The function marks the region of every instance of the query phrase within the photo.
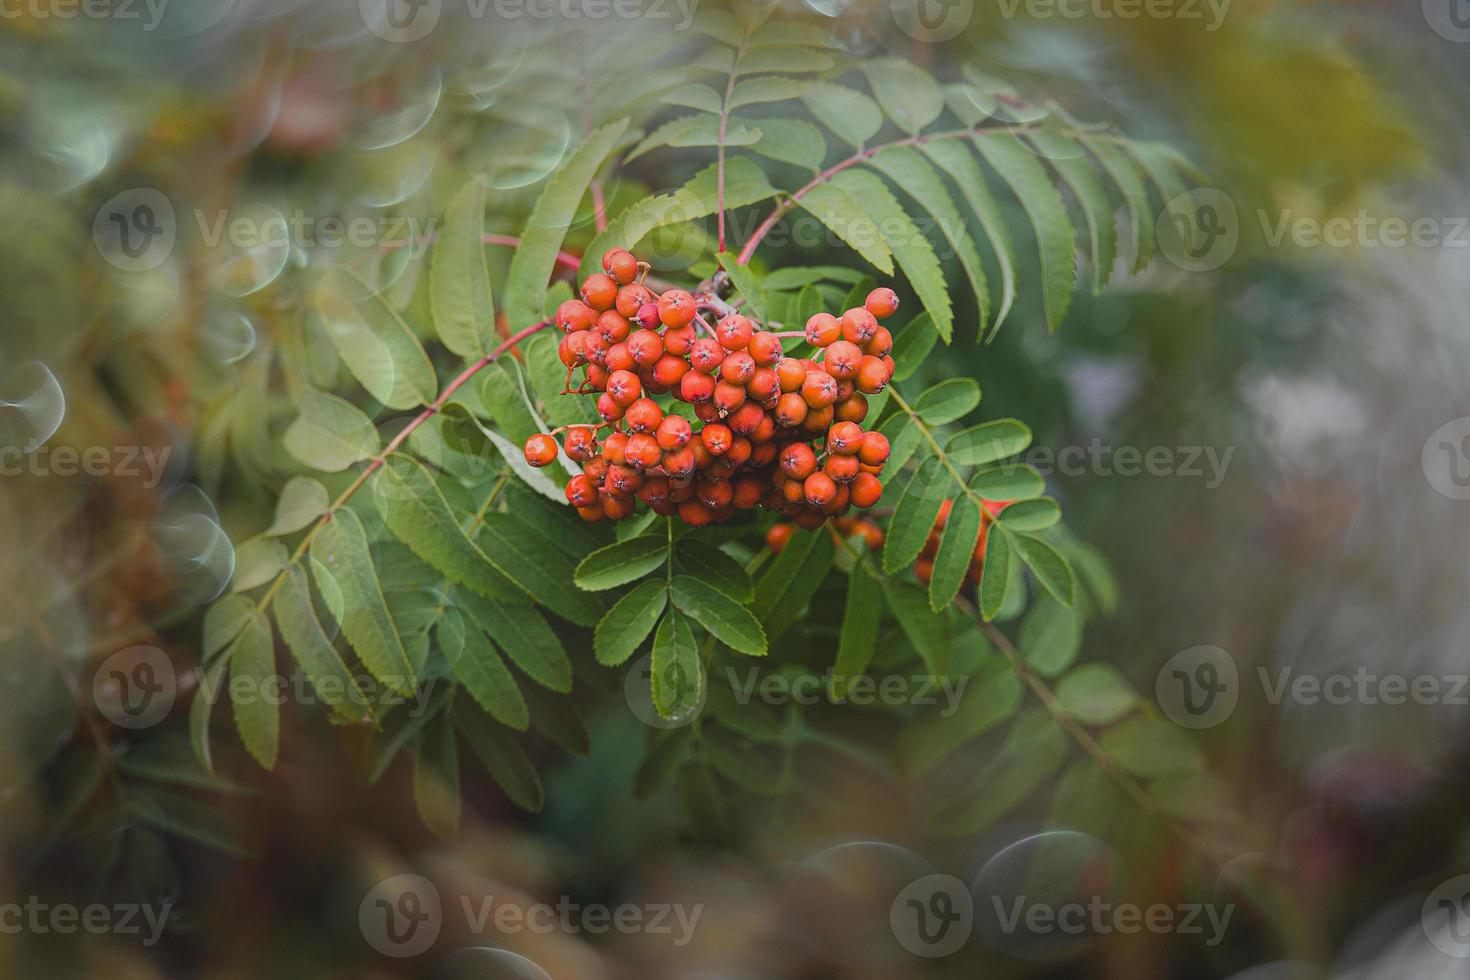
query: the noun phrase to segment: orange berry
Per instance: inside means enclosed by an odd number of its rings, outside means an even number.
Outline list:
[[[537,467],[543,467],[554,461],[557,456],[557,443],[552,436],[545,434],[537,434],[528,438],[524,446],[524,456],[528,464]]]
[[[789,541],[793,531],[792,525],[788,523],[776,523],[767,531],[766,538],[767,547],[775,554],[779,554]]]
[[[856,423],[843,421],[834,424],[827,434],[827,447],[831,452],[841,455],[856,455],[865,439],[865,433]]]
[[[807,476],[803,484],[803,490],[806,501],[814,507],[821,507],[830,504],[837,498],[838,490],[836,483],[825,472],[815,472]]]
[[[851,485],[851,500],[854,505],[860,508],[870,507],[877,503],[883,492],[883,485],[877,477],[869,473],[861,472],[856,476]]]
[[[880,287],[871,291],[865,299],[864,308],[876,318],[882,319],[890,316],[898,310],[900,304],[898,296],[892,289],[885,287]]]
[[[598,311],[606,311],[612,309],[616,301],[619,285],[610,275],[599,273],[588,277],[582,284],[581,295],[587,305]]]
[[[789,477],[796,480],[804,480],[816,471],[817,462],[815,453],[811,446],[803,442],[795,442],[786,446],[780,453],[779,464],[782,471]]]
[[[693,434],[692,427],[689,421],[681,416],[673,415],[667,415],[662,419],[657,428],[655,435],[660,447],[667,451],[676,450],[688,444]]]
[[[824,408],[833,404],[837,396],[837,380],[824,370],[808,370],[801,387],[801,393],[811,408]]]
[[[663,412],[659,405],[651,399],[645,397],[639,399],[629,406],[625,415],[625,421],[631,431],[637,433],[651,433],[660,425],[663,419]]]
[[[738,351],[747,348],[752,338],[754,331],[753,323],[746,316],[736,313],[723,317],[716,325],[716,336],[722,347],[729,351]]]
[[[577,330],[591,329],[596,319],[596,313],[585,303],[576,299],[568,299],[559,305],[554,317],[554,322],[565,333],[570,333]]]
[[[602,256],[602,266],[605,272],[621,285],[626,285],[632,283],[637,274],[638,266],[636,258],[625,249],[616,248],[608,251]]]
[[[809,318],[805,326],[805,338],[807,342],[815,347],[824,348],[840,338],[841,334],[841,327],[837,318],[828,313],[823,312],[815,314]]]
[[[688,326],[696,317],[696,305],[693,296],[685,290],[671,289],[660,296],[657,302],[660,319],[667,327],[678,328]]]
[[[878,329],[878,323],[873,314],[863,307],[858,307],[847,310],[840,319],[840,328],[843,339],[857,345],[865,344],[872,339]]]

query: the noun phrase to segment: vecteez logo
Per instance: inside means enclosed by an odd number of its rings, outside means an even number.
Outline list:
[[[1238,701],[1240,688],[1238,669],[1234,660],[1227,651],[1217,646],[1201,645],[1181,651],[1170,658],[1160,670],[1156,678],[1155,692],[1158,704],[1168,718],[1183,728],[1204,729],[1220,724],[1232,714]]]
[[[381,881],[365,895],[359,907],[359,925],[363,936],[374,949],[385,956],[404,958],[416,956],[428,950],[438,938],[443,920],[442,903],[437,889],[431,881],[416,874],[402,874]]]

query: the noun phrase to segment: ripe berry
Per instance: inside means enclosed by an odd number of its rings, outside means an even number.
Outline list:
[[[634,508],[634,500],[631,495],[624,499],[620,499],[610,495],[603,495],[601,503],[604,514],[608,519],[615,521],[624,519],[631,514]]]
[[[629,437],[625,452],[628,465],[640,470],[657,466],[662,460],[663,453],[656,441],[652,436],[645,433],[638,433]]]
[[[625,342],[611,344],[604,356],[604,361],[609,372],[624,371],[631,371],[637,366],[637,362],[633,359],[632,354]]]
[[[680,379],[679,388],[679,396],[682,400],[694,404],[710,402],[714,395],[716,382],[708,375],[691,370]]]
[[[580,517],[585,521],[589,523],[595,523],[607,519],[599,503],[589,506],[580,506],[575,508]]]
[[[848,421],[860,423],[867,417],[869,407],[866,397],[860,393],[855,393],[834,404],[835,418],[839,421]]]
[[[827,438],[827,447],[831,452],[841,455],[856,455],[865,439],[865,432],[854,422],[838,422],[829,430]]]
[[[616,344],[624,340],[628,337],[631,327],[628,319],[613,309],[602,313],[597,317],[596,326],[599,335],[610,345]]]
[[[863,307],[858,307],[847,310],[843,315],[840,322],[842,337],[853,344],[861,345],[866,343],[872,339],[878,328],[878,323],[873,314]]]
[[[585,426],[575,426],[568,430],[564,437],[564,447],[568,457],[579,463],[584,462],[592,456],[596,449],[595,434],[592,428]]]
[[[612,396],[605,392],[597,397],[596,410],[603,422],[609,423],[618,421],[622,418],[625,410]]]
[[[861,358],[864,356],[860,348],[847,340],[840,340],[831,344],[826,350],[823,361],[826,371],[839,381],[856,377]]]
[[[871,355],[864,355],[859,362],[856,385],[859,390],[867,394],[876,394],[884,390],[891,377],[891,369],[883,360]]]
[[[555,440],[552,436],[544,434],[537,434],[528,438],[524,446],[524,455],[526,462],[535,467],[543,467],[554,461],[557,456],[557,445]]]
[[[612,432],[603,440],[603,456],[610,464],[619,465],[626,465],[625,450],[629,436],[622,432]]]
[[[793,519],[797,526],[808,530],[812,530],[822,526],[826,519],[825,515],[819,511],[802,508],[795,514]]]
[[[815,507],[822,507],[831,503],[836,499],[838,492],[837,484],[826,474],[822,472],[814,472],[806,478],[803,484],[804,497],[809,504]]]
[[[876,466],[885,463],[890,453],[890,443],[886,436],[876,431],[871,431],[863,434],[861,444],[858,449],[859,460],[863,463]]]
[[[833,455],[828,456],[824,462],[823,471],[837,483],[844,484],[853,482],[860,473],[860,464],[855,456]]]
[[[807,368],[799,359],[787,358],[777,364],[776,370],[781,392],[795,392],[800,389],[805,378]]]
[[[753,334],[748,345],[747,350],[759,366],[766,367],[773,365],[780,361],[784,355],[780,338],[771,333],[764,331],[760,331]]]
[[[784,427],[791,427],[801,424],[805,419],[809,411],[809,407],[804,397],[796,392],[789,392],[782,395],[775,409],[774,416],[777,423]]]
[[[891,354],[893,347],[893,338],[891,332],[885,327],[880,327],[863,348],[863,353],[881,357]]]
[[[644,479],[641,473],[629,466],[612,465],[608,469],[604,479],[603,487],[606,493],[618,498],[624,498],[632,495],[641,487]]]
[[[585,336],[582,342],[582,347],[589,363],[599,365],[605,365],[606,353],[610,345],[596,330],[584,331]]]
[[[705,425],[700,434],[700,438],[706,450],[713,456],[721,456],[729,450],[733,436],[730,429],[726,425],[718,423]]]
[[[832,405],[818,408],[810,408],[803,424],[805,430],[815,435],[819,435],[827,430],[833,422],[835,411]]]
[[[722,362],[725,356],[725,352],[718,342],[709,338],[700,338],[692,344],[689,354],[690,366],[696,371],[707,374],[713,374]]]
[[[639,399],[642,394],[642,384],[637,375],[628,370],[616,370],[611,375],[608,382],[606,392],[614,401],[625,409]]]
[[[653,365],[653,377],[665,388],[672,390],[689,370],[689,364],[681,357],[670,354],[665,354]]]
[[[871,291],[865,299],[864,307],[875,317],[881,319],[890,316],[898,310],[900,304],[898,296],[892,289],[885,287],[880,287]]]
[[[696,496],[700,502],[713,510],[729,505],[733,497],[733,488],[731,483],[726,480],[713,481],[709,480],[699,480],[696,485]]]
[[[811,408],[821,408],[832,405],[835,401],[837,396],[837,381],[824,370],[809,370],[806,375],[801,387],[801,393]]]
[[[659,329],[662,325],[658,307],[655,302],[648,302],[640,306],[635,315],[631,319],[644,329],[653,330]]]
[[[713,401],[717,409],[724,415],[728,415],[743,406],[746,401],[746,393],[743,386],[722,380],[716,382]]]
[[[663,338],[665,349],[668,353],[682,357],[690,352],[692,346],[698,335],[692,325],[680,328],[669,328],[664,331]]]
[[[793,532],[792,525],[787,523],[776,523],[767,531],[766,538],[767,546],[773,554],[779,554],[787,544]]]
[[[782,471],[790,478],[796,480],[804,480],[816,471],[817,463],[815,452],[808,444],[801,442],[794,442],[785,447],[780,453],[779,462]]]
[[[602,256],[602,267],[610,276],[620,284],[625,285],[632,283],[637,273],[637,261],[631,253],[624,249],[619,248],[610,250]]]
[[[611,276],[599,273],[588,277],[582,285],[581,295],[587,305],[598,311],[610,310],[615,305],[618,289],[618,284]]]
[[[663,468],[671,481],[685,479],[691,476],[695,470],[697,461],[693,448],[694,442],[689,445],[680,449],[665,453],[662,460]]]
[[[712,510],[696,500],[687,500],[679,504],[677,513],[681,520],[693,527],[700,527],[708,525],[713,517]]]
[[[630,334],[627,341],[628,349],[635,362],[640,365],[652,365],[664,354],[664,346],[662,340],[658,334],[649,330],[640,329]]]
[[[568,482],[565,488],[565,494],[568,500],[573,506],[582,507],[590,506],[598,502],[598,494],[596,486],[591,478],[585,474],[575,476]]]
[[[562,338],[558,345],[558,358],[567,368],[573,368],[587,362],[584,345],[587,331],[577,331]]]
[[[651,433],[662,423],[664,413],[657,403],[647,397],[639,399],[630,405],[625,415],[625,421],[630,430],[636,433]]]
[[[694,320],[696,313],[696,306],[693,296],[685,290],[671,289],[663,294],[658,300],[658,308],[661,321],[667,326],[675,328],[687,326]]]
[[[622,285],[618,292],[614,307],[617,313],[630,320],[636,317],[643,306],[654,302],[651,292],[644,285],[637,283]]]
[[[666,451],[679,449],[688,444],[692,436],[692,427],[688,420],[680,416],[674,415],[669,415],[664,417],[657,427],[655,434],[659,446]]]
[[[587,304],[575,299],[569,299],[559,305],[554,317],[554,322],[565,334],[578,330],[590,329],[596,320],[596,314]]]
[[[595,484],[601,482],[610,464],[605,456],[596,456],[589,459],[583,468],[585,476]]]
[[[841,328],[837,318],[828,313],[822,312],[816,314],[809,318],[805,326],[805,338],[807,342],[815,347],[824,348],[841,337]]]
[[[750,397],[758,401],[763,401],[779,393],[779,381],[777,373],[774,369],[767,367],[759,367],[754,370],[746,384],[746,388]]]
[[[750,344],[754,331],[753,323],[746,317],[740,314],[730,314],[720,320],[716,326],[716,336],[722,347],[729,351],[743,350]]]
[[[729,449],[724,456],[724,460],[732,466],[741,467],[749,460],[753,452],[753,442],[745,436],[736,436],[732,441]]]
[[[725,357],[720,366],[720,374],[723,379],[734,384],[744,385],[749,381],[756,371],[757,366],[754,358],[747,351],[741,350],[732,353]]]

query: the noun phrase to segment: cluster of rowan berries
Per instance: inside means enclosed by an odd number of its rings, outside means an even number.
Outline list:
[[[967,572],[965,581],[967,585],[974,586],[980,583],[983,572],[983,564],[989,527],[1001,511],[1013,501],[982,500],[981,505],[981,525],[976,545]],[[946,500],[941,503],[940,510],[914,568],[915,576],[927,585],[932,577],[934,563],[952,506],[952,501]]]
[[[560,304],[553,320],[563,333],[558,354],[568,370],[568,389],[575,369],[582,368],[585,382],[576,393],[596,392],[600,424],[567,426],[562,440],[565,453],[583,469],[566,484],[566,497],[586,521],[626,518],[640,499],[659,515],[675,515],[694,527],[727,520],[738,511],[763,506],[809,528],[877,502],[883,489],[878,477],[890,452],[887,438],[860,425],[868,413],[867,395],[882,392],[893,375],[892,334],[877,322],[897,310],[898,297],[886,287],[871,291],[863,305],[836,316],[820,312],[809,319],[801,336],[822,352],[820,361],[785,356],[781,335],[757,328],[751,319],[713,299],[673,288],[657,295],[642,280],[646,267],[625,249],[613,249],[602,257],[604,273],[591,275],[582,284],[581,297]],[[523,450],[528,464],[544,467],[558,457],[555,436],[543,434],[528,439]],[[663,394],[691,405],[699,427],[654,400]],[[712,326],[701,313],[712,308],[728,311]]]

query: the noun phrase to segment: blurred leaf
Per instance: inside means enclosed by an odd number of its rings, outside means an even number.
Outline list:
[[[406,409],[432,403],[437,392],[437,380],[433,366],[418,339],[383,296],[377,293],[356,273],[339,269],[324,275],[316,290],[315,299],[318,317],[342,360],[368,393],[389,408]]]
[[[273,536],[287,535],[301,530],[325,513],[329,506],[330,500],[327,490],[318,480],[303,476],[296,476],[287,481],[277,502],[274,521],[265,534]]]
[[[288,559],[287,550],[281,542],[267,538],[257,537],[244,542],[236,548],[234,576],[231,583],[232,591],[238,593],[248,591],[271,581],[281,571]]]
[[[1068,713],[1086,725],[1105,725],[1114,722],[1131,710],[1139,699],[1124,677],[1111,664],[1091,663],[1079,666],[1061,678],[1056,690],[1057,699]]]
[[[306,465],[323,472],[337,472],[345,469],[355,462],[372,458],[379,452],[382,443],[370,419],[356,407],[337,397],[308,387],[302,389],[298,396],[299,414],[284,433],[284,446],[292,456]]]
[[[270,694],[276,677],[273,641],[269,622],[263,613],[256,612],[229,649],[228,660],[231,678],[230,692],[236,726],[245,747],[261,766],[268,770],[274,768],[279,748],[279,706]],[[233,683],[237,677],[246,683],[240,684]]]
[[[424,729],[413,757],[413,792],[417,809],[427,828],[441,839],[451,840],[458,836],[460,811],[460,789],[458,755],[453,726],[447,716],[442,714]]]
[[[462,358],[475,358],[487,355],[495,344],[495,313],[489,271],[483,242],[486,186],[480,176],[474,176],[458,191],[447,207],[443,223],[430,253],[430,291],[432,315],[436,332],[449,350]]]
[[[454,707],[454,721],[469,745],[491,776],[515,804],[533,813],[541,811],[546,796],[541,781],[534,767],[510,732],[461,699]]]
[[[944,108],[943,96],[932,76],[911,62],[896,56],[862,60],[861,66],[868,79],[878,103],[889,118],[905,132],[914,134],[935,120]]]
[[[851,680],[866,671],[876,650],[877,635],[883,604],[881,583],[868,556],[864,554],[850,571],[839,637],[837,655],[832,674],[830,695],[835,702],[845,699]]]
[[[1116,759],[1120,765],[1134,775],[1149,778],[1195,773],[1203,768],[1204,760],[1198,748],[1186,731],[1156,717],[1140,716],[1127,720],[1103,733],[1100,739],[1101,747]]]

